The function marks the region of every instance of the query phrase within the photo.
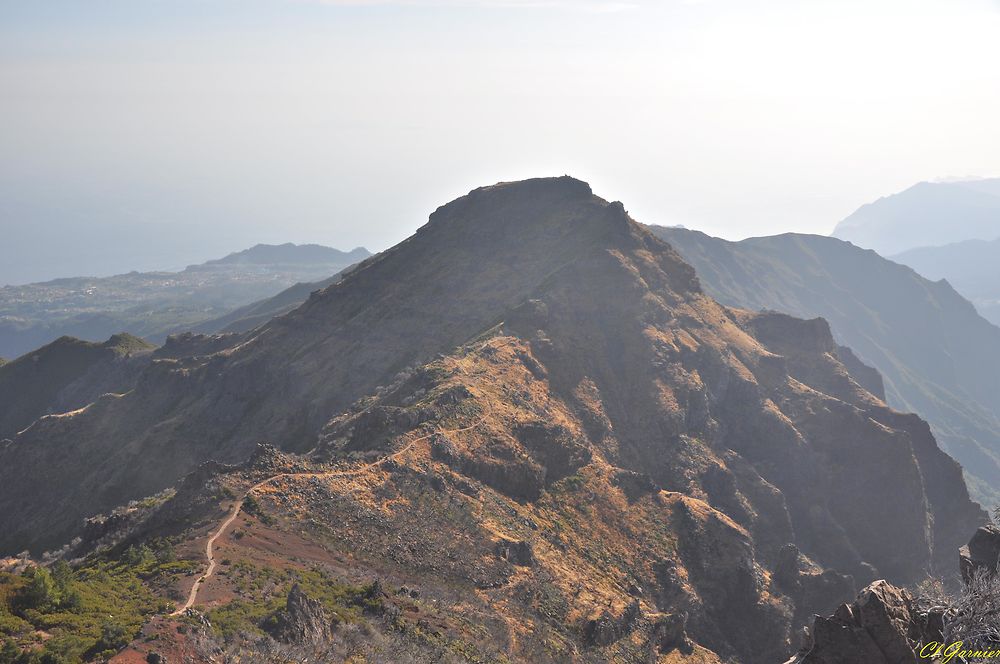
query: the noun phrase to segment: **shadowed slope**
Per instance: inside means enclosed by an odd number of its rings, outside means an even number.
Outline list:
[[[131,335],[121,334],[112,337],[104,343],[95,343],[64,337],[6,364],[0,364],[0,438],[12,437],[41,416],[52,413],[60,413],[83,407],[105,392],[126,392],[132,388],[153,346]]]
[[[436,211],[415,235],[394,248],[366,261],[343,281],[311,297],[301,308],[258,329],[244,344],[218,354],[196,359],[154,361],[133,392],[123,397],[106,397],[74,417],[40,422],[21,435],[4,454],[0,466],[0,546],[3,550],[58,543],[78,527],[83,517],[164,488],[205,459],[241,460],[259,439],[272,439],[291,449],[309,449],[324,421],[410,364],[448,350],[501,320],[506,310],[524,300],[558,266],[636,232],[620,209],[594,196],[584,182],[561,178],[482,188]],[[53,490],[26,502],[40,470],[53,480]],[[678,260],[679,269],[694,274]]]
[[[985,504],[1000,503],[1000,419],[1000,330],[978,315],[973,306],[944,282],[931,282],[906,267],[830,237],[790,234],[729,242],[694,231],[652,227],[652,231],[673,244],[696,269],[707,292],[724,304],[757,310],[769,309],[807,318],[820,316],[829,321],[835,337],[883,375],[887,402],[897,409],[918,413],[929,421],[943,447],[961,462],[970,476],[976,497]]]

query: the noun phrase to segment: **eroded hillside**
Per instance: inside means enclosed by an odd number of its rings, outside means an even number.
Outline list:
[[[144,635],[121,660],[159,649],[171,658],[218,648],[234,653],[310,645],[387,662],[401,653],[416,661],[558,661],[771,662],[792,653],[802,617],[831,610],[877,576],[908,584],[953,568],[954,551],[986,516],[969,498],[957,464],[941,452],[919,417],[896,413],[860,385],[842,363],[826,322],[726,309],[702,293],[694,272],[670,247],[631,220],[621,204],[602,201],[579,181],[563,178],[482,188],[438,210],[414,237],[379,256],[241,342],[211,354],[156,362],[129,395],[103,399],[76,416],[44,420],[16,439],[1,458],[4,547],[45,543],[75,533],[78,518],[169,486],[202,460],[242,461],[262,438],[287,451],[262,451],[241,468],[204,467],[161,504],[102,522],[81,546],[114,541],[116,527],[130,534],[118,549],[166,538],[183,558],[205,567],[205,542],[234,513],[233,523],[213,540],[215,568],[192,596],[196,614],[169,618],[167,610],[148,613]],[[24,505],[12,494],[41,462],[57,477],[69,462],[84,467],[82,484]],[[198,576],[165,576],[156,591],[181,607]],[[113,462],[87,466],[81,448]],[[32,525],[48,518],[55,527],[44,533]]]

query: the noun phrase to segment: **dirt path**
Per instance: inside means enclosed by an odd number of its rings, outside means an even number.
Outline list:
[[[284,478],[317,478],[348,477],[362,474],[406,453],[415,445],[437,434],[452,434],[470,431],[484,422],[492,414],[492,405],[486,400],[487,410],[469,426],[455,429],[438,429],[413,440],[397,451],[366,465],[349,470],[291,473],[280,473],[269,477],[251,486],[240,499],[234,502],[229,515],[207,541],[205,548],[205,556],[208,564],[204,574],[195,581],[184,604],[169,615],[178,616],[184,613],[195,604],[199,592],[204,583],[214,574],[216,563],[213,553],[214,544],[225,532],[241,513],[245,499],[258,489],[276,480]],[[480,347],[481,348],[489,344],[489,340]]]

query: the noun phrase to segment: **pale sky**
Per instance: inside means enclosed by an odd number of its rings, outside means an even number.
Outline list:
[[[680,224],[732,239],[797,230],[824,234],[861,204],[927,179],[954,175],[1000,176],[1000,3],[996,0],[459,0],[447,1],[171,0],[1,0],[0,5],[0,284],[75,274],[178,267],[264,242],[316,242],[347,249],[360,245],[379,251],[411,234],[434,208],[479,185],[534,176],[570,174],[590,182],[598,195],[623,201],[634,217],[645,223]]]

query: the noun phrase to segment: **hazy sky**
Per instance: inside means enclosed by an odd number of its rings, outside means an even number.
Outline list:
[[[311,242],[379,250],[409,235],[435,207],[483,183],[565,173],[590,181],[598,195],[622,201],[638,221],[692,226],[730,239],[792,230],[824,234],[859,205],[923,179],[952,175],[1000,175],[1000,3],[996,0],[607,0],[324,1],[286,0],[1,0],[0,5],[0,283],[76,274],[181,266],[261,242]]]

